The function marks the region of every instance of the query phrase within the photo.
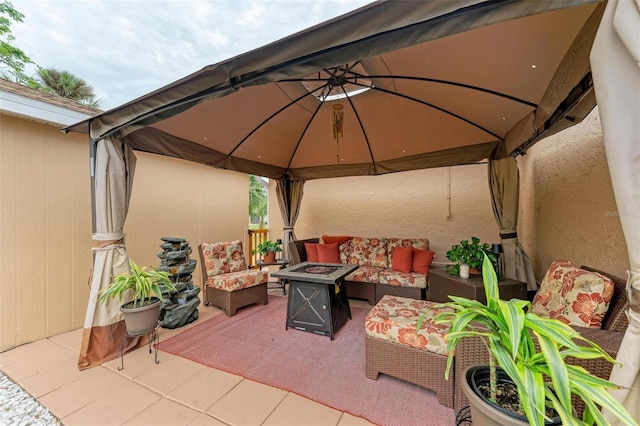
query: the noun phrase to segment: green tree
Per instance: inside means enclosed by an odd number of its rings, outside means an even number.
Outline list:
[[[67,71],[48,68],[38,67],[38,76],[33,85],[36,88],[45,92],[61,96],[95,108],[100,108],[101,100],[97,98],[92,86],[91,86],[84,80]]]
[[[267,214],[267,210],[268,198],[266,189],[256,176],[253,175],[249,175],[249,215],[253,218],[260,218],[260,228],[264,227],[264,218]]]
[[[13,45],[15,38],[11,31],[11,24],[18,22],[23,22],[24,15],[16,10],[10,1],[2,1],[0,4],[0,78],[20,84],[28,84],[30,78],[24,73],[26,65],[33,62],[22,50]]]

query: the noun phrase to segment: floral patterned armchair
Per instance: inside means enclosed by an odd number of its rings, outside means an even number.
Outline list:
[[[233,316],[239,308],[256,303],[268,304],[267,291],[268,271],[248,269],[240,240],[229,242],[203,243],[198,246],[201,261],[203,276],[203,302],[206,306],[210,304],[222,308],[228,316]]]

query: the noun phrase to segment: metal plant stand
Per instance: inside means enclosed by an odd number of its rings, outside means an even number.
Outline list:
[[[136,331],[134,332],[127,330],[123,337],[120,350],[121,360],[121,365],[118,369],[118,371],[122,371],[124,368],[124,363],[123,359],[124,353],[124,347],[128,337],[137,337],[147,335],[148,339],[148,343],[149,353],[152,354],[152,347],[155,352],[155,364],[159,364],[158,355],[158,348],[160,340],[159,337],[159,329],[160,325],[158,324],[153,328],[148,330]]]

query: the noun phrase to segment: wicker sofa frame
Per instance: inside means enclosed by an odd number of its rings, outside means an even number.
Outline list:
[[[426,300],[426,288],[405,287],[395,286],[379,283],[373,284],[346,280],[347,292],[349,298],[367,300],[370,305],[374,305],[385,295],[413,298],[413,299]],[[297,240],[289,242],[289,251],[291,255],[292,265],[307,261],[306,251],[304,244],[309,243],[317,244],[320,238],[312,238],[303,240]]]
[[[391,342],[365,335],[366,371],[366,377],[375,380],[380,373],[395,377],[415,384],[434,391],[440,404],[452,408],[454,404],[454,381],[452,376],[449,380],[445,380],[444,373],[446,368],[447,356],[442,355]]]
[[[200,258],[200,263],[203,276],[203,303],[205,306],[212,305],[219,307],[224,311],[227,316],[232,316],[236,314],[237,310],[243,307],[258,303],[265,305],[268,303],[268,294],[267,283],[260,284],[232,291],[222,290],[207,285],[208,278],[203,251],[202,244],[198,246]]]
[[[597,272],[611,279],[614,284],[614,293],[601,329],[595,329],[579,327],[574,327],[582,336],[598,344],[615,359],[628,324],[626,313],[629,307],[626,291],[626,281],[610,274],[587,266],[581,266],[581,269]],[[455,410],[457,411],[470,404],[462,390],[465,370],[469,367],[477,365],[486,365],[490,362],[487,348],[480,338],[470,337],[461,340],[456,349],[455,370]],[[589,360],[572,358],[567,358],[568,362],[575,365],[580,365],[596,376],[608,379],[613,368],[612,364],[602,359],[593,359]],[[581,416],[584,409],[584,403],[578,398],[574,396],[573,403],[578,415]]]

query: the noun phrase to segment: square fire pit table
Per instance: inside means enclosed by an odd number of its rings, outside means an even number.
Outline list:
[[[286,328],[290,327],[329,336],[332,341],[334,334],[351,316],[349,302],[343,278],[358,267],[357,265],[332,264],[312,262],[305,262],[271,273],[271,276],[287,280],[289,283]]]

